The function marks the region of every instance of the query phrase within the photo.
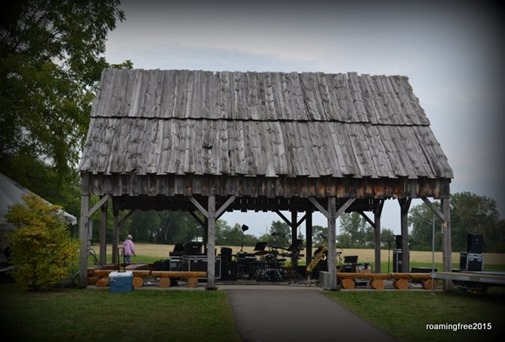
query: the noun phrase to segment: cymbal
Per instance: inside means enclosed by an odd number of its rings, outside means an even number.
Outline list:
[[[260,255],[258,256],[269,254],[269,252],[267,251],[258,251],[253,254],[258,255]]]

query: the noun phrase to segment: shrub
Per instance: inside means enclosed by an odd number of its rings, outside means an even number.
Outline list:
[[[76,257],[78,252],[79,242],[71,238],[70,233],[61,216],[61,207],[54,205],[50,205],[36,195],[30,194],[24,197],[25,204],[17,204],[10,207],[6,215],[7,221],[17,227],[10,236],[12,255],[12,262],[15,266],[13,276],[17,283],[29,290],[41,290],[51,288],[58,284],[68,275],[69,267]]]

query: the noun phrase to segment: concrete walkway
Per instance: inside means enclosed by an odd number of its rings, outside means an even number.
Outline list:
[[[375,342],[395,340],[391,337],[325,296],[318,287],[281,287],[277,286],[263,287],[224,287],[220,288],[225,291],[231,303],[237,326],[242,341],[246,342],[293,341],[356,341],[371,340]]]

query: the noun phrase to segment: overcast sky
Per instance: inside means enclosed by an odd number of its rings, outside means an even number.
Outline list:
[[[106,57],[110,63],[119,63],[129,58],[137,69],[178,69],[224,71],[322,72],[329,73],[357,72],[361,74],[407,75],[415,93],[431,122],[431,127],[447,156],[455,175],[451,188],[452,193],[466,191],[496,199],[502,218],[505,211],[505,200],[503,195],[504,155],[501,134],[503,123],[499,116],[505,104],[503,90],[504,38],[500,14],[496,8],[484,5],[484,1],[347,1],[307,1],[303,3],[292,1],[138,1],[126,0],[121,2],[127,18],[108,37]],[[257,235],[265,233],[273,220],[281,220],[275,213],[225,213],[222,218],[230,224],[247,224],[251,229],[247,232]],[[383,214],[383,226],[399,233],[400,226],[398,202],[391,200],[386,202]],[[318,213],[314,218],[314,224],[326,226],[326,220]]]

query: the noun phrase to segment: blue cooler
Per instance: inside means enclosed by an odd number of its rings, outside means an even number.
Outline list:
[[[112,272],[109,274],[109,278],[110,292],[118,293],[125,292],[131,292],[133,289],[133,273],[130,271],[126,271],[124,272]]]

